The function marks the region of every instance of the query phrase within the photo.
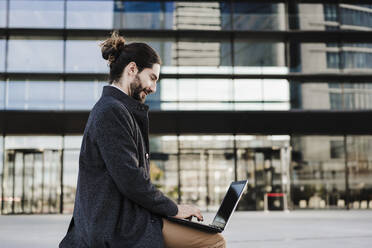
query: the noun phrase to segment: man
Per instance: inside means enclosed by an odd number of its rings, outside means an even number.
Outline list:
[[[199,209],[189,205],[177,205],[156,188],[150,180],[149,167],[149,137],[148,105],[144,104],[147,95],[155,92],[160,70],[161,60],[154,50],[145,43],[137,43],[125,44],[125,39],[114,32],[112,37],[101,43],[102,56],[109,61],[110,68],[109,81],[110,85],[104,86],[102,95],[91,111],[84,131],[79,160],[79,174],[73,216],[66,235],[59,245],[60,248],[69,247],[79,248],[84,247],[133,247],[137,248],[184,247],[225,247],[225,242],[221,234],[208,234],[169,222],[161,217],[168,216],[174,216],[178,218],[188,218],[194,216],[199,220],[203,219]]]

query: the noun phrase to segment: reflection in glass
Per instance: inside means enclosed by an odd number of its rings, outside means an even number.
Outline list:
[[[372,109],[372,84],[368,83],[304,83],[298,85],[301,89],[301,98],[290,95],[298,102],[302,109],[323,109],[342,110],[365,109]]]
[[[4,27],[6,26],[7,6],[7,0],[0,0],[0,27]]]
[[[4,152],[3,141],[4,143],[3,135],[1,135],[0,138],[0,199],[0,207],[2,203],[2,199],[3,183],[3,172],[4,166],[3,168],[3,163],[5,160],[4,156],[3,158],[4,153],[3,150]],[[0,215],[1,213],[1,208],[0,210]]]
[[[154,1],[149,2],[147,1],[115,1],[114,18],[114,28],[116,29],[120,28],[131,29],[172,29],[174,25],[174,8],[178,3],[171,1],[166,1],[162,2]]]
[[[243,180],[248,179],[248,187],[239,204],[238,209],[243,210],[262,210],[265,208],[272,210],[282,210],[284,207],[284,198],[274,198],[265,204],[264,199],[266,194],[273,193],[284,193],[288,195],[290,191],[289,170],[289,164],[290,150],[288,149],[290,137],[286,135],[280,136],[254,136],[240,135],[236,136],[237,156],[237,176],[238,180]]]
[[[184,41],[180,41],[176,43],[177,48],[176,57],[173,58],[177,60],[173,63],[178,66],[205,66],[210,67],[227,66],[231,66],[231,48],[230,43],[224,41],[218,42],[196,42]]]
[[[60,191],[58,187],[60,186],[60,167],[59,152],[55,150],[21,149],[8,150],[6,152],[7,161],[4,168],[6,172],[3,187],[6,194],[4,198],[5,207],[3,213],[55,213],[59,212],[59,207]]]
[[[66,40],[66,72],[92,72],[99,73],[97,72],[109,73],[109,68],[106,62],[102,57],[101,50],[98,45],[99,45],[100,41],[78,40]]]
[[[30,39],[18,40],[14,39],[11,37],[9,41],[8,66],[8,71],[17,72],[62,72],[63,60],[63,40],[34,40]]]
[[[372,169],[371,165],[372,155],[372,136],[347,136],[347,155],[348,161],[347,161],[349,176],[350,200],[349,207],[353,209],[361,209],[372,208]]]
[[[347,201],[347,197],[345,189],[345,163],[344,156],[341,156],[336,152],[343,148],[343,136],[295,136],[291,141],[293,149],[292,158],[292,172],[293,183],[292,187],[293,191],[293,203],[296,208],[344,208]]]
[[[0,72],[5,71],[5,58],[6,60],[5,55],[6,51],[5,50],[5,45],[6,43],[4,39],[0,39]]]
[[[171,39],[167,39],[128,37],[126,39],[128,43],[141,41],[146,43],[152,47],[158,53],[162,60],[162,67],[161,69],[163,73],[231,73],[231,67],[232,63],[231,58],[231,45],[228,41],[210,42],[205,41],[197,42],[183,39],[177,42]]]
[[[259,0],[255,3],[240,1],[236,1],[232,4],[233,8],[233,21],[235,30],[285,30],[285,8],[284,4],[266,3],[259,3]]]
[[[63,183],[64,181],[63,190],[64,195],[63,200],[63,209],[64,213],[72,213],[73,211],[76,190],[78,173],[79,163],[78,164],[80,150],[76,150],[72,149],[74,150],[65,150],[64,153],[64,159],[63,157],[64,163],[64,170],[63,172],[64,174]]]
[[[253,42],[249,41],[238,40],[234,42],[234,66],[257,66],[261,67],[274,66],[278,66],[280,67],[285,66],[285,54],[284,43]],[[258,74],[263,73],[263,71],[258,70],[254,73]]]
[[[4,173],[4,182],[3,186],[4,192],[4,209],[3,213],[55,213],[59,212],[60,206],[60,193],[61,177],[60,173],[61,167],[60,151],[57,149],[61,147],[61,137],[57,136],[6,136],[4,151],[5,156]]]
[[[162,79],[160,85],[162,86],[160,95],[161,105],[161,109],[176,110],[230,110],[234,109],[239,110],[288,110],[290,105],[289,92],[289,84],[287,80],[274,80],[238,79],[234,80],[224,79]]]
[[[182,185],[181,189],[182,193],[182,202],[186,203],[195,204],[203,210],[217,210],[226,192],[226,188],[233,179],[233,160],[231,160],[224,155],[232,152],[228,150],[223,151],[221,150],[215,150],[206,146],[204,149],[181,149],[181,179]]]
[[[4,158],[3,171],[3,176],[2,187],[3,189],[2,208],[3,206],[2,213],[5,214],[14,212],[14,207],[15,201],[13,193],[14,192],[13,187],[14,184],[15,166],[14,162],[15,158],[14,154],[10,154],[4,153],[5,159]]]
[[[0,81],[0,110],[4,109],[5,107],[5,82],[1,80]]]
[[[82,110],[91,109],[101,95],[102,87],[102,83],[98,83],[98,81],[88,82],[90,81],[65,81],[65,110]]]
[[[98,29],[113,29],[113,23],[114,1],[109,1],[99,0],[95,1],[73,0],[67,0],[67,28]]]
[[[8,84],[8,101],[6,107],[8,109],[62,109],[63,105],[63,100],[62,93],[63,85],[61,82],[45,81],[30,81],[10,81]]]
[[[355,6],[356,5],[346,6],[344,5],[339,7],[341,23],[344,25],[363,27],[372,27],[372,19],[370,6]],[[357,8],[353,8],[354,6]]]
[[[371,72],[372,64],[371,50],[372,44],[370,43],[345,43],[341,44],[331,43],[303,43],[299,45],[301,50],[300,60],[301,64],[299,65],[300,70],[296,69],[296,72],[311,73],[336,73],[340,72],[351,73],[367,73]]]
[[[27,0],[17,0],[15,1],[10,1],[10,6],[9,27],[20,27],[24,28],[28,27],[37,28],[63,28],[63,17],[64,1],[58,0],[35,0],[31,1]]]

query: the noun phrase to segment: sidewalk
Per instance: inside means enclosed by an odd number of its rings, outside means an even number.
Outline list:
[[[362,248],[372,247],[372,211],[302,211],[298,210],[289,213],[277,212],[263,213],[265,212],[236,212],[233,217],[227,228],[223,233],[227,241],[227,248],[246,248],[250,247],[259,248],[320,248],[324,247],[331,248]],[[57,247],[59,242],[67,230],[70,215],[23,215],[21,216],[0,216],[0,247],[9,248],[27,248],[31,247],[44,248]],[[207,223],[214,216],[209,213],[204,215]]]

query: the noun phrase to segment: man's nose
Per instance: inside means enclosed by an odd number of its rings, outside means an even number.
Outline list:
[[[150,86],[151,93],[155,93],[156,91],[156,83],[152,83]]]

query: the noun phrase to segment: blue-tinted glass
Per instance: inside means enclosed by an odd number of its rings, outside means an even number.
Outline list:
[[[6,107],[8,109],[26,109],[26,104],[27,106],[26,99],[26,82],[22,81],[14,81],[8,83],[8,91],[7,93],[8,97]]]
[[[176,57],[175,53],[176,53],[175,47],[176,45],[175,41],[168,39],[155,39],[137,38],[133,38],[129,37],[126,39],[128,43],[135,42],[143,42],[147,44],[155,50],[159,55],[162,60],[162,65],[165,66],[174,65],[175,61],[174,57]]]
[[[97,100],[100,96],[100,92],[101,88],[98,83],[92,80],[93,81],[69,81],[65,82],[65,110],[86,110],[91,109]]]
[[[324,4],[324,19],[327,21],[334,21],[334,22],[338,21],[338,17],[337,14],[338,10],[338,6],[335,4]]]
[[[5,40],[1,39],[0,40],[0,72],[3,71],[5,71]]]
[[[234,7],[233,9],[234,13],[233,15],[234,29],[239,30],[285,30],[284,21],[285,16],[284,13],[284,4],[266,3],[249,3],[240,1],[232,3]]]
[[[20,40],[10,39],[9,42],[8,67],[8,71],[35,72],[61,72],[63,65],[63,40]]]
[[[54,81],[10,81],[8,85],[8,100],[7,109],[33,109],[38,110],[57,109],[55,110],[62,109],[63,104],[62,89],[62,83]]]
[[[5,27],[6,25],[6,0],[0,0],[0,27]]]
[[[232,8],[232,4],[227,2],[220,2],[221,20],[221,29],[225,30],[229,30],[232,29],[231,16]]]
[[[41,81],[43,82],[35,81],[30,81],[28,87],[28,92],[29,96],[28,101],[29,105],[29,109],[62,109],[63,105],[63,83],[54,81]]]
[[[340,14],[341,24],[356,26],[371,27],[372,27],[372,15],[370,11],[371,10],[355,9],[351,9],[349,5],[347,8],[341,7],[340,10]]]
[[[89,1],[67,0],[67,28],[82,28],[105,29],[113,29],[113,21],[114,1],[95,1]]]
[[[5,91],[6,87],[5,86],[5,82],[2,80],[0,80],[0,109],[4,109],[5,103]]]
[[[142,1],[115,1],[114,18],[114,28],[141,29],[172,29],[174,25],[174,2],[161,2],[151,1],[153,2],[146,1],[140,2]]]
[[[172,48],[174,44],[172,41],[164,40],[162,41],[154,41],[144,42],[146,43],[150,46],[158,53],[162,60],[162,65],[165,66],[172,65],[172,56],[173,52]]]
[[[108,73],[110,68],[107,65],[107,61],[102,58],[101,50],[98,45],[99,41],[74,40],[73,40],[68,40],[66,43],[66,72],[101,72]]]
[[[28,27],[59,28],[63,28],[63,18],[64,0],[31,0],[33,1],[25,0],[11,0],[10,3],[10,8],[9,27]]]
[[[234,57],[235,61],[234,65],[237,66],[285,66],[284,55],[284,44],[282,43],[253,42],[245,41],[236,41],[234,44]],[[258,70],[256,73],[260,73]]]

